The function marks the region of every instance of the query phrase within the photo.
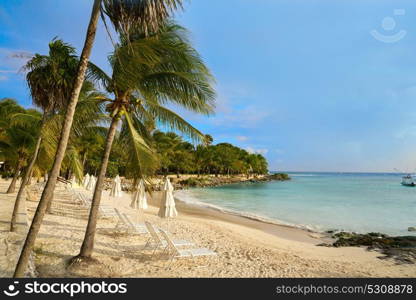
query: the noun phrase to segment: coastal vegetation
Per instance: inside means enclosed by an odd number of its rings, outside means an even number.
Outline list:
[[[95,174],[97,178],[84,238],[79,254],[71,259],[70,265],[85,262],[92,262],[98,212],[106,177],[120,175],[135,181],[152,176],[174,174],[179,178],[181,173],[195,174],[200,181],[202,175],[225,176],[242,175],[247,179],[268,173],[267,160],[260,154],[252,153],[227,143],[213,144],[213,138],[194,127],[176,112],[177,108],[198,114],[209,115],[214,113],[215,101],[214,79],[208,68],[189,40],[187,30],[176,23],[171,17],[172,12],[181,7],[181,0],[126,1],[116,0],[95,0],[82,52],[79,58],[74,47],[57,38],[50,41],[48,55],[36,54],[23,66],[34,109],[25,109],[11,99],[0,100],[0,157],[3,161],[2,174],[13,178],[9,187],[8,193],[15,192],[17,180],[21,176],[21,184],[17,194],[9,231],[15,231],[16,216],[25,193],[25,188],[34,177],[38,182],[43,175],[46,183],[42,193],[14,273],[15,278],[23,276],[45,213],[51,212],[53,194],[59,176],[81,181],[85,173]],[[106,72],[89,60],[100,16],[107,30],[118,37],[111,37],[114,48],[108,57],[110,72]],[[114,27],[109,31],[109,23]]]
[[[222,175],[243,175],[249,178],[267,174],[268,166],[266,158],[262,154],[253,153],[228,143],[222,143],[214,144],[213,138],[208,135],[203,137],[206,143],[200,144],[191,143],[188,139],[172,131],[164,132],[154,129],[147,137],[148,146],[154,153],[152,164],[152,172],[146,175],[176,175],[179,179],[182,174],[193,174],[197,176],[180,181],[185,186],[199,186],[198,182],[202,183],[205,175],[217,176]],[[0,173],[5,178],[15,178],[10,186],[15,186],[15,182],[20,175],[24,181],[25,173],[30,172],[30,178],[38,182],[42,180],[52,162],[52,156],[58,142],[56,135],[59,131],[62,120],[62,113],[56,113],[53,118],[48,119],[46,128],[40,126],[42,119],[42,114],[34,109],[25,109],[12,99],[5,98],[0,100],[0,116],[6,115],[0,125],[1,136],[0,153],[0,159],[5,162]],[[88,83],[82,92],[75,116],[74,127],[68,147],[67,155],[60,172],[60,176],[70,180],[74,175],[78,180],[85,174],[97,175],[100,167],[101,158],[105,145],[108,128],[99,124],[107,121],[102,103],[103,95]],[[106,177],[113,178],[117,175],[133,179],[135,174],[140,174],[129,159],[132,151],[126,151],[127,143],[126,139],[128,124],[116,131],[112,150],[109,157]],[[30,169],[28,165],[30,161],[26,153],[36,153],[37,140],[41,137],[44,141],[39,147],[39,157]],[[268,179],[279,180],[289,180],[287,173],[270,174]],[[20,147],[10,146],[14,138],[19,140],[14,142],[18,143]],[[19,132],[28,137],[22,141]],[[16,165],[20,159],[20,166],[17,171]],[[23,155],[18,155],[19,148]],[[11,153],[6,151],[15,151]]]
[[[129,33],[140,33],[141,37],[147,37],[158,32],[166,23],[173,11],[181,7],[181,0],[146,0],[136,1],[106,0],[94,0],[90,20],[88,26],[84,45],[70,89],[70,95],[67,100],[62,124],[52,165],[49,169],[47,182],[41,196],[15,270],[14,277],[20,277],[24,276],[28,261],[45,214],[52,200],[54,191],[67,150],[77,105],[87,71],[89,58],[93,47],[99,19],[101,16],[106,27],[109,22],[113,25],[114,31],[121,36],[127,37],[125,41],[132,47],[120,54],[133,61],[137,60],[142,54],[142,58],[150,59],[154,63],[163,63],[163,56],[154,48],[137,56],[133,55],[130,51],[134,49],[132,41],[134,36]],[[98,208],[103,181],[99,179],[97,184],[88,224],[94,224],[96,216],[95,212]],[[100,170],[101,178],[105,175],[106,167],[115,130],[109,130],[107,141]],[[113,92],[120,88],[124,95],[114,95],[122,100],[121,107],[130,99],[125,86],[112,86]],[[135,142],[145,145],[143,137],[133,134]],[[112,117],[112,126],[119,120],[119,110],[115,109],[117,118]],[[87,235],[94,235],[95,229],[88,225]],[[140,95],[147,100],[154,101],[151,95]],[[161,88],[171,89],[169,82],[165,82]],[[128,70],[128,64],[122,64],[120,68]],[[90,243],[87,248],[92,248],[94,244]],[[151,65],[146,66],[151,69]],[[179,69],[178,74],[182,74]]]
[[[94,73],[95,77],[105,88],[108,94],[112,94],[113,98],[102,99],[106,104],[106,110],[111,118],[111,122],[107,135],[98,174],[90,212],[90,216],[81,252],[75,259],[82,260],[89,259],[92,254],[97,217],[111,150],[117,131],[117,127],[121,126],[119,138],[127,155],[126,168],[134,179],[147,177],[153,173],[156,166],[156,155],[149,142],[153,128],[158,124],[170,127],[186,134],[195,141],[204,141],[204,135],[165,105],[174,104],[194,113],[209,114],[213,112],[213,102],[215,93],[211,85],[212,77],[209,71],[197,53],[191,46],[187,39],[184,28],[167,21],[156,30],[146,35],[142,27],[135,28],[126,33],[120,33],[120,40],[109,59],[112,70],[112,75],[108,75],[100,70]]]

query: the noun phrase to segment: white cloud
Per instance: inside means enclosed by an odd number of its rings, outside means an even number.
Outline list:
[[[27,51],[17,50],[4,48],[0,48],[0,73],[17,73],[28,60],[33,57],[33,54]]]
[[[279,149],[275,149],[275,152],[278,154],[283,154],[286,152],[284,150],[277,148]]]
[[[217,93],[215,115],[207,121],[215,126],[220,126],[238,128],[256,128],[258,124],[271,114],[270,110],[260,108],[257,104],[251,105],[252,101],[256,96],[256,89],[250,86],[250,83],[236,82],[227,82],[227,85],[223,84],[217,87]]]
[[[269,150],[265,148],[255,149],[257,148],[247,147],[246,149],[249,153],[254,154],[260,154],[264,155],[268,153],[269,151]]]
[[[246,136],[238,136],[235,138],[239,141],[242,141],[243,142],[248,140],[249,138]]]
[[[410,126],[408,126],[399,130],[398,131],[394,133],[394,137],[398,139],[402,139],[413,138],[416,136],[416,126],[414,125]]]
[[[212,119],[215,125],[218,126],[236,127],[243,128],[255,128],[270,115],[270,113],[262,110],[257,107],[253,106],[248,106],[241,108],[230,108],[229,112],[225,113],[219,113]]]

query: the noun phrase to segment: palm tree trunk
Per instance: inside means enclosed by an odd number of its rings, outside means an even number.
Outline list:
[[[6,193],[14,193],[15,191],[16,184],[18,177],[21,166],[21,161],[19,158],[18,161],[16,165],[14,175],[10,185],[9,185],[8,189]]]
[[[37,159],[39,153],[40,147],[42,140],[42,136],[41,134],[45,124],[46,120],[46,113],[44,112],[41,124],[39,137],[38,137],[34,153],[30,163],[23,177],[15,202],[10,226],[10,232],[14,232],[16,228],[15,227],[17,215],[17,213],[19,210],[20,205],[22,197],[24,193],[25,188],[29,181],[32,174],[33,168]]]
[[[28,176],[25,186],[27,186],[31,184],[31,182],[33,175],[33,167],[32,167]]]
[[[98,21],[100,14],[100,8],[102,0],[94,0],[91,16],[89,23],[83,50],[81,56],[77,74],[67,109],[55,158],[53,165],[33,219],[31,226],[28,233],[14,273],[15,278],[24,276],[27,266],[30,254],[34,245],[38,233],[48,204],[52,199],[57,179],[65,153],[72,125],[75,110],[78,100],[81,88],[84,81],[89,58],[93,45],[97,28]]]
[[[96,184],[93,197],[90,211],[89,218],[86,230],[83,243],[79,255],[73,259],[79,258],[83,259],[87,258],[91,258],[94,246],[94,239],[96,230],[96,226],[98,217],[98,212],[102,194],[108,162],[117,127],[119,122],[119,117],[115,116],[112,120],[107,136],[106,142],[99,173]]]

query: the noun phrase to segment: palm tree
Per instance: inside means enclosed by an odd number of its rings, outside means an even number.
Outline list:
[[[10,185],[6,193],[14,193],[18,177],[23,168],[26,164],[32,150],[35,144],[36,137],[39,133],[40,113],[34,110],[28,110],[24,113],[17,113],[12,116],[11,121],[11,125],[6,128],[0,137],[0,150],[9,162],[14,162],[15,165],[14,170],[14,175]],[[24,121],[20,120],[16,123],[15,118],[21,117],[22,115],[27,116]]]
[[[55,158],[48,178],[24,244],[14,273],[14,277],[23,277],[26,269],[29,257],[33,247],[49,202],[51,201],[55,187],[67,146],[72,125],[73,119],[81,88],[83,83],[95,37],[98,21],[100,14],[108,16],[116,30],[120,31],[139,26],[153,31],[157,30],[159,26],[169,15],[171,11],[181,5],[182,0],[138,0],[134,1],[120,0],[94,0],[94,2],[91,15],[77,73],[75,78],[67,108],[64,123],[61,131],[59,143],[56,152]]]
[[[101,150],[104,143],[105,137],[107,132],[107,128],[100,126],[96,126],[98,127],[92,128],[87,132],[81,135],[75,142],[77,148],[82,158],[82,165],[84,172],[87,167],[87,158],[94,153],[96,153]]]
[[[31,163],[25,170],[19,192],[20,194],[25,188],[25,182],[29,180],[35,165],[39,169],[43,169],[50,164],[57,146],[59,133],[62,126],[63,116],[63,111],[54,114],[50,114],[45,118],[45,110],[40,121],[37,116],[30,113],[21,113],[15,114],[12,120],[12,124],[36,124],[40,129],[38,133],[35,149],[32,154]],[[74,140],[90,131],[92,126],[95,126],[99,122],[103,121],[103,107],[101,103],[97,102],[97,98],[103,97],[101,93],[96,92],[92,84],[86,81],[80,95],[80,100],[76,109],[76,115],[74,121],[74,125],[71,132],[70,140]],[[74,173],[79,180],[82,176],[83,170],[76,147],[72,144],[65,155],[62,167]],[[21,199],[23,199],[18,197],[15,203],[10,226],[12,232],[16,229],[15,225]],[[41,154],[41,162],[37,162],[37,158],[39,153]]]
[[[11,121],[15,114],[20,113],[25,113],[25,109],[18,105],[16,100],[9,98],[4,98],[0,100],[0,139],[4,138],[6,133],[7,128],[11,127]],[[8,161],[7,153],[0,151],[0,159],[6,162],[5,163],[2,170],[6,170],[10,168],[9,163],[13,163]]]
[[[152,35],[134,34],[130,33],[128,37],[122,34],[120,40],[109,60],[113,71],[111,78],[100,70],[95,70],[96,79],[101,79],[108,92],[114,94],[114,99],[108,99],[107,109],[112,119],[107,138],[92,202],[88,224],[81,250],[78,256],[73,259],[74,262],[90,259],[92,255],[97,218],[108,162],[117,127],[122,121],[122,132],[128,132],[125,136],[131,146],[131,163],[137,169],[136,176],[145,176],[152,168],[155,154],[149,145],[149,134],[146,124],[154,122],[161,123],[186,134],[195,140],[204,140],[204,135],[178,115],[163,105],[172,103],[198,113],[208,114],[213,111],[213,100],[215,94],[211,86],[212,76],[197,53],[190,45],[186,37],[186,31],[181,27],[172,23],[166,23],[158,32]]]
[[[17,102],[16,100],[9,98],[4,98],[0,100],[0,136],[5,130],[5,129],[9,127],[11,123],[11,120],[16,113],[24,113],[25,111]]]
[[[24,68],[28,72],[26,76],[27,81],[34,105],[40,108],[43,112],[42,120],[40,126],[40,133],[37,139],[35,148],[29,164],[24,174],[15,202],[10,227],[10,231],[15,231],[16,218],[24,192],[27,183],[28,183],[38,156],[42,141],[42,132],[48,119],[52,114],[65,107],[71,91],[73,79],[77,71],[78,59],[75,55],[75,48],[55,38],[49,45],[49,55],[44,55],[36,54],[32,59],[28,61]]]

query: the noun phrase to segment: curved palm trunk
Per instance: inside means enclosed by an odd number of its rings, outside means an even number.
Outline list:
[[[30,163],[23,177],[15,202],[10,226],[10,232],[14,232],[16,228],[15,227],[17,216],[17,212],[19,211],[21,200],[24,194],[25,189],[30,179],[33,169],[34,166],[38,156],[42,139],[42,135],[41,135],[46,119],[46,113],[44,113],[42,120],[39,137],[38,137],[34,153]]]
[[[25,185],[27,186],[31,184],[31,182],[33,175],[33,166],[32,169],[31,169],[27,180]]]
[[[22,164],[20,159],[19,159],[16,165],[14,175],[12,180],[10,184],[6,193],[14,193],[20,169],[21,169],[21,164]]]
[[[96,184],[93,197],[89,216],[88,223],[85,234],[83,243],[81,247],[80,254],[76,257],[85,258],[90,258],[92,254],[94,246],[94,241],[98,216],[98,212],[101,199],[104,181],[110,154],[116,131],[120,119],[116,116],[112,120],[107,136],[106,142],[99,173]]]
[[[97,25],[100,13],[100,7],[102,0],[94,0],[93,7],[84,45],[80,60],[77,74],[67,109],[63,126],[54,162],[45,187],[40,200],[27,236],[14,273],[14,277],[23,277],[26,270],[30,254],[34,245],[39,230],[48,204],[52,199],[57,179],[65,153],[72,125],[73,119],[81,88],[84,81],[86,70],[88,65],[88,61],[93,45],[97,28]]]

